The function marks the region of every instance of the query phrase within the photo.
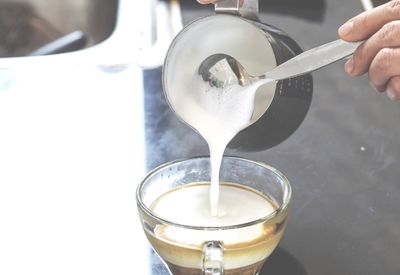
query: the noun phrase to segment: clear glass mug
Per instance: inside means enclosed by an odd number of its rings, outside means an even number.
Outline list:
[[[179,224],[171,220],[166,220],[152,212],[151,206],[160,196],[172,190],[192,183],[209,182],[211,173],[209,157],[198,157],[190,159],[176,161],[160,166],[148,174],[138,187],[136,196],[139,214],[144,231],[154,250],[166,264],[173,275],[195,275],[199,274],[214,275],[232,275],[236,274],[247,275],[258,274],[264,263],[279,243],[286,225],[289,203],[291,199],[291,188],[289,182],[285,176],[275,169],[265,164],[236,157],[225,157],[222,162],[220,178],[221,182],[237,184],[245,187],[249,187],[262,194],[273,202],[276,207],[275,211],[263,218],[242,224],[220,227],[197,227]],[[239,241],[232,244],[232,236],[241,236]],[[258,236],[262,232],[262,237]]]

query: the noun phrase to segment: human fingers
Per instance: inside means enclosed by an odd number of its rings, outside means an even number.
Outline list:
[[[400,86],[398,82],[398,78],[400,77],[400,66],[397,64],[400,64],[400,48],[385,48],[380,51],[376,56],[372,62],[369,72],[369,80],[372,86],[373,86],[380,92],[388,91],[388,96],[395,98],[399,97]]]
[[[385,48],[389,48],[400,47],[400,20],[396,20],[388,23],[382,27],[379,31],[374,34],[359,47],[355,52],[352,57],[345,66],[346,72],[353,76],[359,76],[367,72],[372,62],[375,57],[381,50]]]

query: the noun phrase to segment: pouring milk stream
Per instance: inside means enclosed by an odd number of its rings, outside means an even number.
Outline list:
[[[186,119],[188,124],[198,131],[208,144],[210,155],[211,172],[210,203],[210,211],[213,216],[221,216],[225,213],[218,213],[219,195],[219,174],[224,152],[229,142],[242,130],[250,125],[254,109],[255,100],[255,96],[258,86],[252,86],[244,88],[239,85],[233,85],[225,89],[219,89],[213,88],[206,84],[196,72],[192,80],[192,89],[186,93],[186,97],[180,102],[185,103],[180,106],[183,115]]]

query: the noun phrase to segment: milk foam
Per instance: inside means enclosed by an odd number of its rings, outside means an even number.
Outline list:
[[[260,194],[245,188],[234,185],[221,184],[220,189],[220,196],[218,216],[213,216],[207,207],[209,202],[208,195],[211,187],[207,184],[195,184],[174,190],[161,196],[151,207],[153,212],[165,219],[173,221],[179,224],[194,226],[211,227],[229,226],[241,224],[257,220],[266,216],[275,211],[274,205],[267,199]]]

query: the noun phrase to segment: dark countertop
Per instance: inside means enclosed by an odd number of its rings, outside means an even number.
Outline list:
[[[282,171],[290,179],[294,192],[289,222],[284,238],[265,266],[261,274],[336,275],[400,274],[400,118],[400,104],[389,101],[386,96],[375,93],[369,85],[366,77],[354,79],[347,76],[342,69],[343,63],[338,63],[314,73],[314,97],[309,113],[302,125],[289,139],[272,149],[254,153],[227,150],[226,154],[237,155],[267,163]],[[193,131],[177,119],[166,104],[161,87],[161,69],[145,71],[144,80],[145,89],[146,149],[148,170],[167,161],[192,156],[209,154],[205,142]],[[276,26],[287,32],[305,49],[336,39],[338,25],[363,10],[359,1],[335,0],[322,1],[313,1],[313,5],[296,5],[281,7],[272,0],[270,10],[267,3],[262,6],[262,21]],[[184,21],[211,13],[207,7],[185,7]],[[154,253],[151,259],[153,274],[168,274]]]

